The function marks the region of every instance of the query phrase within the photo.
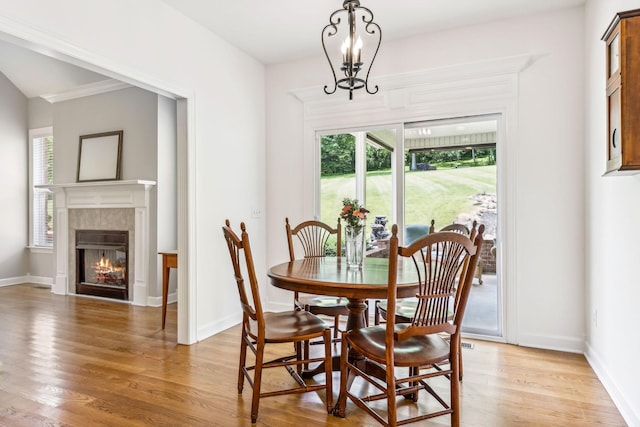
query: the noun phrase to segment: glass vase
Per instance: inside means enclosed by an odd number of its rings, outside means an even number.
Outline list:
[[[362,269],[366,247],[365,240],[365,224],[356,226],[345,226],[345,235],[346,259],[348,268],[357,269]]]

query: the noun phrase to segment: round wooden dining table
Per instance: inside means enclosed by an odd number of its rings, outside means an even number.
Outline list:
[[[268,272],[272,285],[281,289],[319,295],[329,295],[348,298],[349,316],[347,322],[347,330],[356,329],[364,326],[363,313],[366,307],[365,300],[370,299],[386,299],[388,284],[388,258],[366,257],[362,269],[354,269],[347,266],[345,258],[337,257],[321,257],[301,259],[276,265],[270,268]],[[407,269],[399,262],[397,281],[397,297],[401,298],[414,296],[418,288],[418,280],[415,266],[411,263]]]
[[[358,329],[365,326],[364,319],[364,313],[367,299],[386,299],[388,287],[388,259],[368,257],[364,260],[363,267],[359,269],[348,268],[345,258],[337,257],[322,257],[301,259],[276,265],[270,268],[267,273],[273,285],[278,288],[312,294],[345,297],[349,300],[347,306],[349,313],[346,326],[347,330]],[[418,289],[418,279],[416,269],[412,262],[408,265],[405,260],[399,260],[397,279],[397,298],[414,297]],[[339,370],[339,358],[333,361],[333,370]],[[304,376],[312,376],[321,371],[317,369]],[[350,357],[358,358],[357,354],[350,353]]]

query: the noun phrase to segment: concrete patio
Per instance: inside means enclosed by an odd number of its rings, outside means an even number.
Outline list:
[[[497,277],[495,273],[486,273],[482,275],[483,284],[479,285],[477,280],[474,280],[467,305],[463,321],[463,332],[485,335],[498,336],[500,332],[498,318],[498,294]]]

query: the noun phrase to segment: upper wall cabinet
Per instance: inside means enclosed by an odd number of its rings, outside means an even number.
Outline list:
[[[606,68],[607,122],[608,131],[606,174],[633,174],[640,173],[640,9],[617,13],[601,40],[606,41]]]

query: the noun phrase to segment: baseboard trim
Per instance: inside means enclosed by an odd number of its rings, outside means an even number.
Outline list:
[[[518,345],[528,347],[582,354],[584,353],[584,348],[585,338],[583,337],[560,336],[552,335],[524,334],[518,334]]]
[[[16,277],[10,278],[0,279],[0,287],[5,286],[10,286],[25,283],[29,282],[28,281],[28,276],[19,276],[21,277]]]
[[[614,403],[629,426],[633,426],[640,427],[640,413],[637,411],[638,407],[631,404],[620,391],[616,383],[609,374],[604,364],[601,359],[587,341],[585,345],[586,350],[584,354],[588,362],[594,371],[596,375],[607,391]]]
[[[238,324],[242,321],[242,314],[235,314],[218,320],[202,327],[197,329],[197,341],[201,341],[214,335]]]
[[[155,297],[147,297],[147,306],[156,307],[161,307],[162,305],[162,296],[157,296]],[[169,293],[167,297],[167,304],[177,303],[177,293]]]
[[[42,285],[46,285],[50,287],[53,285],[53,279],[52,277],[32,276],[27,276],[26,280],[27,282]]]
[[[30,283],[42,285],[52,286],[54,280],[50,277],[34,276],[26,275],[17,277],[0,279],[0,287],[9,286],[27,283]]]

